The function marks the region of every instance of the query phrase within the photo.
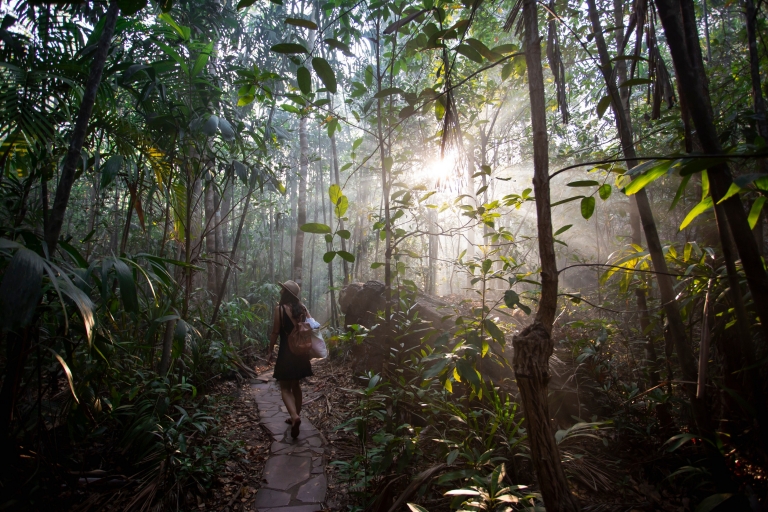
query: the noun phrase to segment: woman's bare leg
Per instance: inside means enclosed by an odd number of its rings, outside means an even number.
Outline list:
[[[299,416],[297,412],[295,399],[294,398],[293,388],[295,382],[297,385],[297,381],[279,381],[281,392],[281,396],[290,416],[292,422],[294,422]]]
[[[296,408],[297,415],[301,416],[302,402],[303,398],[299,380],[294,380],[292,386],[292,391]]]

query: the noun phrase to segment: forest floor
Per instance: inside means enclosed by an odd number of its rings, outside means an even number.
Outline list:
[[[269,507],[258,506],[265,496],[259,497],[259,492],[265,492],[265,469],[275,437],[269,427],[270,423],[264,412],[260,415],[253,387],[262,385],[263,381],[224,381],[214,393],[233,397],[230,413],[222,419],[221,428],[230,439],[242,442],[246,454],[238,461],[230,460],[223,474],[217,476],[214,487],[205,500],[198,503],[198,510],[209,510],[227,512],[263,511]],[[295,508],[295,512],[314,510],[346,510],[349,499],[346,486],[341,484],[331,461],[346,458],[354,454],[355,447],[343,432],[338,431],[334,428],[345,420],[354,402],[352,393],[344,390],[354,387],[352,373],[344,361],[325,361],[313,363],[314,376],[303,381],[304,407],[302,412],[304,430],[309,430],[312,424],[326,441],[324,461],[324,473],[327,480],[327,491],[324,502],[318,507]],[[253,368],[260,377],[271,376],[272,367],[262,364]],[[286,507],[286,512],[294,512]]]
[[[265,467],[270,455],[270,447],[276,438],[270,430],[270,419],[259,414],[254,388],[263,385],[263,381],[222,382],[216,392],[234,397],[230,414],[222,420],[221,428],[233,439],[242,441],[245,452],[244,458],[228,462],[225,472],[217,476],[214,487],[205,500],[198,500],[198,510],[276,512],[345,511],[354,501],[347,484],[341,481],[333,461],[351,461],[359,451],[359,444],[354,436],[336,428],[348,419],[357,400],[351,390],[359,385],[345,360],[325,360],[313,363],[314,376],[303,381],[305,406],[302,415],[306,423],[313,425],[326,443],[323,461],[327,487],[324,501],[312,507],[269,508],[259,507],[259,492],[264,493],[267,482]],[[645,476],[648,464],[653,465],[653,449],[643,455],[624,443],[613,443],[610,450],[594,439],[585,438],[568,446],[569,455],[578,454],[565,464],[574,490],[579,496],[586,512],[605,512],[612,511],[635,512],[657,510],[672,512],[689,512],[691,500],[687,497],[650,483]],[[447,510],[448,503],[439,489],[435,489],[427,507],[430,511]],[[253,369],[262,377],[271,375],[272,368],[264,364]],[[424,468],[415,468],[413,474]]]

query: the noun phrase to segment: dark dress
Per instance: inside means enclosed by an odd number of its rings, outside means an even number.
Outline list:
[[[299,380],[313,375],[309,357],[303,357],[295,355],[290,349],[288,345],[288,336],[294,330],[294,325],[283,306],[280,306],[280,329],[279,333],[280,339],[279,349],[273,376],[277,381],[290,380]]]

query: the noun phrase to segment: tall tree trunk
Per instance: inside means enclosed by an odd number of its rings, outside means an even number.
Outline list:
[[[81,158],[81,152],[85,139],[90,118],[92,113],[115,28],[119,10],[118,0],[111,0],[105,18],[105,23],[92,62],[89,76],[85,86],[83,96],[72,133],[67,154],[65,158],[56,192],[54,202],[49,215],[48,230],[45,235],[49,253],[52,257],[55,250],[61,230],[75,177],[77,165]]]
[[[215,246],[215,258],[216,264],[215,268],[216,280],[216,289],[219,293],[221,286],[225,259],[223,256],[224,250],[224,224],[222,220],[221,205],[221,197],[216,193],[216,210],[214,216]]]
[[[754,0],[744,0],[746,20],[746,28],[748,41],[750,72],[752,89],[753,109],[757,119],[758,134],[765,140],[768,140],[768,120],[766,117],[766,107],[761,87],[759,63],[759,55],[757,45],[757,11]]]
[[[534,322],[513,339],[514,349],[514,369],[523,404],[531,448],[532,462],[535,469],[545,505],[549,512],[569,512],[581,510],[578,501],[570,492],[561,462],[559,450],[553,434],[548,405],[549,358],[552,354],[554,345],[551,334],[557,306],[558,275],[555,256],[551,214],[548,167],[548,140],[546,122],[546,105],[541,57],[541,41],[539,36],[536,0],[523,0],[523,19],[526,61],[528,77],[534,150],[534,173],[533,182],[537,216],[538,243],[541,263],[541,297]]]
[[[700,142],[705,153],[720,154],[722,150],[713,118],[713,113],[699,43],[693,4],[690,0],[659,0],[656,4],[672,57],[678,79],[678,91],[680,96],[685,98]],[[753,299],[755,309],[760,319],[768,319],[768,278],[755,240],[751,233],[740,197],[735,195],[721,203],[737,248]],[[717,164],[708,169],[711,193],[715,203],[719,203],[733,182],[727,164]],[[748,360],[754,360],[754,350],[750,340],[744,340],[744,353]],[[764,340],[768,341],[768,321],[760,321]]]
[[[298,195],[297,218],[295,244],[293,262],[293,280],[302,287],[303,270],[304,232],[299,228],[306,223],[306,206],[308,161],[307,118],[303,116],[300,120],[299,130],[300,150],[300,161],[298,181]]]
[[[243,210],[235,236],[230,254],[230,260],[234,262],[235,260],[238,247],[247,215],[251,197],[255,187],[250,185],[244,203]],[[227,282],[234,264],[235,263],[231,263],[226,266],[218,292],[216,296],[216,300],[213,313],[211,320],[210,325],[214,326],[217,320],[223,295],[227,285]],[[207,335],[211,334],[209,330]]]
[[[215,199],[214,184],[212,180],[205,186],[204,197],[205,223],[205,228],[204,232],[206,252],[206,274],[207,290],[212,296],[214,301],[217,290],[216,267],[215,259],[216,245],[216,232],[214,227],[216,222],[215,207]]]
[[[437,288],[436,284],[437,278],[437,272],[439,249],[439,241],[437,233],[438,226],[437,221],[437,213],[435,209],[430,209],[427,211],[428,221],[428,229],[429,233],[428,238],[429,247],[428,254],[428,260],[429,264],[428,269],[428,285],[427,294],[436,295]]]
[[[175,328],[177,323],[177,319],[166,321],[166,329],[164,333],[162,351],[161,359],[159,363],[158,370],[159,375],[164,376],[168,371],[170,367],[173,342],[175,332]]]

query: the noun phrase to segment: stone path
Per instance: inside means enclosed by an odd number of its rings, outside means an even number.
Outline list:
[[[322,434],[306,419],[302,418],[300,435],[295,439],[290,436],[290,426],[284,422],[288,415],[281,398],[278,383],[269,375],[258,376],[257,383],[252,385],[252,390],[259,412],[260,422],[271,434],[273,440],[263,474],[262,487],[258,490],[254,503],[258,512],[316,512],[324,510],[323,504],[327,490],[327,480],[325,474],[326,455],[325,451],[327,443]]]

